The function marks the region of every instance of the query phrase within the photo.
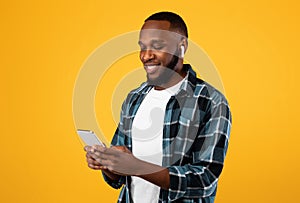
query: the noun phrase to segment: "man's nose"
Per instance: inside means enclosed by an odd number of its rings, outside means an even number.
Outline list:
[[[145,62],[146,62],[154,58],[154,55],[153,50],[149,49],[145,49],[147,50],[143,50],[141,56],[142,61]]]

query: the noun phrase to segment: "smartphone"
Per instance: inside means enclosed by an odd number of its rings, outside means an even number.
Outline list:
[[[80,137],[85,144],[86,145],[91,146],[95,145],[99,145],[105,147],[106,147],[104,143],[100,140],[94,132],[90,130],[87,130],[77,129],[77,132]]]

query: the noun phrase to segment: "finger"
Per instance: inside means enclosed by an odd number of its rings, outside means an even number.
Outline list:
[[[89,154],[89,157],[95,160],[100,159],[102,159],[102,155],[98,153],[93,153]]]
[[[123,150],[118,150],[116,147],[112,148],[106,148],[99,145],[95,145],[92,147],[94,151],[93,152],[93,153],[98,155],[100,154],[102,155],[107,154],[105,155],[113,154],[113,152],[117,151],[121,152]]]
[[[93,151],[98,151],[103,152],[108,148],[98,145],[94,145],[91,147],[95,150]]]
[[[87,160],[88,165],[89,164],[91,164],[95,166],[102,166],[102,162],[101,159],[97,160],[89,158]]]
[[[99,170],[102,169],[98,166],[92,164],[88,164],[88,167],[95,170]]]
[[[109,168],[115,168],[115,164],[110,160],[100,160],[101,164],[101,166],[103,166],[107,168],[111,167]]]
[[[84,147],[84,151],[89,152],[91,150],[91,146],[88,146],[88,145]]]
[[[86,157],[87,162],[91,162],[96,160],[90,155],[92,154],[88,154],[87,152]]]
[[[92,163],[94,165],[101,166],[105,165],[104,162],[106,163],[106,162],[110,160],[107,160],[103,159],[98,156],[94,155],[96,154],[91,154],[91,155],[87,157],[87,161],[88,163]],[[108,163],[110,163],[109,161]]]
[[[101,160],[95,161],[97,160],[91,159],[87,159],[88,165],[90,168],[94,169],[98,169],[102,170],[107,169],[107,166],[105,166],[101,164]]]
[[[99,165],[99,162],[95,162],[97,161],[91,158],[87,158],[86,161],[89,163],[94,164],[94,165],[98,163]]]
[[[86,155],[86,159],[87,158],[95,159],[93,158],[97,156],[98,155],[96,155],[92,153],[87,153]],[[94,156],[94,157],[93,157],[93,156]]]
[[[102,166],[95,166],[94,165],[95,169],[102,170],[106,170],[108,168],[105,166],[100,165]]]
[[[113,157],[115,156],[108,154],[105,153],[107,152],[94,151],[96,152],[92,153],[89,154],[91,158],[92,158],[98,161],[99,159],[103,160],[107,160],[115,158]]]
[[[92,161],[93,159],[94,158],[90,155],[92,154],[86,153],[86,159],[87,161],[91,159]]]
[[[101,163],[101,159],[99,157],[95,156],[94,156],[91,154],[87,154],[86,157],[86,161],[89,163],[91,163],[95,165],[100,165]]]

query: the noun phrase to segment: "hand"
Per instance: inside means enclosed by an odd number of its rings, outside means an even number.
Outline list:
[[[95,147],[87,146],[85,146],[84,149],[87,153],[86,154],[86,160],[88,164],[88,167],[95,170],[104,170],[108,169],[104,166],[92,156],[94,152]]]
[[[89,168],[96,170],[107,170],[107,167],[102,165],[101,163],[101,159],[98,156],[98,154],[95,154],[95,150],[101,146],[94,145],[96,146],[85,146],[84,149],[87,153],[86,154],[86,158],[88,165]],[[113,146],[110,148],[115,149],[124,152],[128,153],[132,153],[124,146]]]
[[[106,169],[116,174],[123,175],[135,175],[141,172],[140,168],[141,164],[142,161],[133,156],[133,154],[124,146],[114,146],[110,148],[106,148],[98,145],[97,146],[93,146],[91,150],[91,155],[92,159],[101,164],[101,168]]]
[[[90,168],[95,169],[100,169],[113,180],[117,180],[119,177],[119,175],[126,176],[138,176],[163,188],[168,190],[170,182],[169,177],[169,173],[168,169],[160,166],[137,159],[125,146],[114,146],[110,148],[106,148],[98,145],[92,147],[86,146],[84,151],[87,151],[87,159]]]

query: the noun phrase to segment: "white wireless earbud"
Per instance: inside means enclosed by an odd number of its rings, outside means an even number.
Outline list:
[[[182,44],[180,48],[181,50],[181,56],[183,59],[185,52],[185,50],[183,45]]]

